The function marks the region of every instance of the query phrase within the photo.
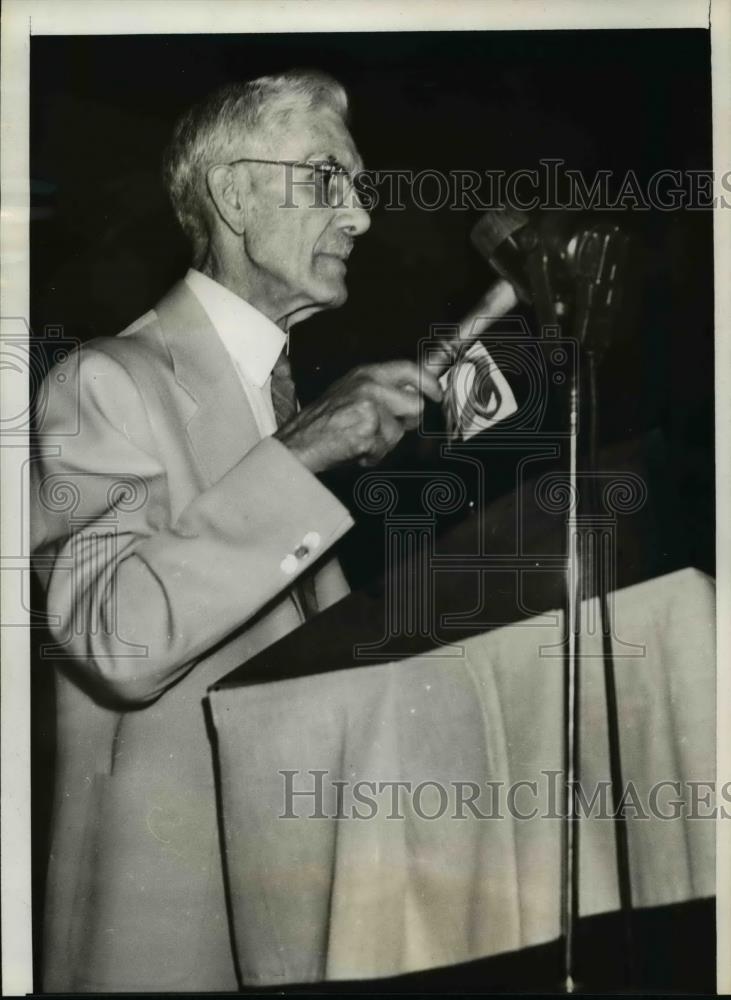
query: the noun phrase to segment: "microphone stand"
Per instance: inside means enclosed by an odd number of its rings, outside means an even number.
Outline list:
[[[570,378],[568,390],[569,445],[564,618],[565,628],[563,698],[564,723],[563,768],[565,776],[561,868],[562,989],[568,994],[576,991],[576,933],[579,915],[579,832],[576,789],[580,780],[581,601],[584,596],[584,581],[596,579],[600,613],[618,888],[624,929],[624,969],[627,986],[631,969],[631,887],[626,822],[619,809],[623,790],[618,718],[604,545],[595,546],[596,564],[589,567],[582,536],[583,506],[590,524],[599,512],[596,485],[598,439],[596,370],[608,343],[620,298],[620,282],[628,241],[616,226],[599,224],[578,231],[565,248],[546,241],[529,225],[515,234],[523,253],[535,311],[542,329],[553,327],[564,333],[570,316],[579,357]],[[589,397],[588,447],[583,447],[583,393],[586,385]],[[590,484],[582,503],[580,480]]]

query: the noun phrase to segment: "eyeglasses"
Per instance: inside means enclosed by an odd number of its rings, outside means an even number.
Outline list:
[[[346,195],[356,187],[356,180],[351,172],[332,156],[325,160],[304,162],[302,161],[249,158],[241,158],[227,163],[228,166],[244,163],[285,166],[291,168],[307,169],[312,172],[315,198],[313,207],[341,207],[344,203]],[[292,192],[288,189],[286,201],[290,202]]]

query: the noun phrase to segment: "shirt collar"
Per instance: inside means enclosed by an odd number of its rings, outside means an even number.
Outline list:
[[[258,388],[262,387],[270,376],[273,367],[287,341],[287,335],[267,317],[233,292],[199,271],[191,268],[187,273],[184,280],[204,309],[232,358],[246,379]]]

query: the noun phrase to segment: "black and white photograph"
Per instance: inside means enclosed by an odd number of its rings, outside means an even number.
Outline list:
[[[3,22],[3,420],[3,995],[156,993],[415,994],[725,992],[731,982],[728,954],[731,802],[728,647],[721,624],[728,591],[728,287],[730,186],[728,48],[731,12],[725,4],[449,3],[230,2],[60,3],[14,0]]]

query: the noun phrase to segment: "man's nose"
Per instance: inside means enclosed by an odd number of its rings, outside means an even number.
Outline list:
[[[364,234],[370,228],[371,220],[369,213],[364,209],[356,193],[352,191],[341,207],[337,209],[338,215],[338,227],[345,230],[352,238]]]

